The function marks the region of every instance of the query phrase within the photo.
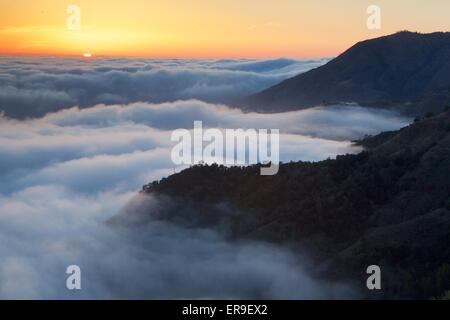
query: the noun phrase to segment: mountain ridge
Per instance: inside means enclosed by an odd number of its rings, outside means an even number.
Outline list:
[[[216,165],[198,165],[143,187],[142,194],[169,198],[171,203],[181,204],[163,213],[160,218],[188,222],[190,227],[222,225],[225,218],[230,238],[235,239],[247,238],[292,245],[295,250],[307,248],[320,264],[320,268],[327,277],[344,278],[360,284],[364,293],[365,265],[378,264],[384,271],[384,290],[380,293],[365,291],[366,297],[403,298],[427,298],[444,296],[450,287],[450,220],[450,109],[438,115],[425,118],[397,131],[366,138],[358,143],[367,149],[356,155],[345,155],[315,163],[305,162],[281,163],[278,175],[265,177],[259,175],[259,166],[228,168]],[[175,217],[180,211],[180,205],[187,203],[191,209],[185,218]],[[140,213],[142,219],[155,213],[145,211]]]
[[[325,105],[342,102],[357,103],[364,106],[387,108],[393,107],[411,115],[422,115],[428,112],[438,112],[442,110],[442,106],[450,104],[450,32],[439,32],[424,34],[403,31],[394,34],[373,39],[361,41],[324,65],[293,77],[253,95],[244,98],[237,102],[238,106],[247,111],[272,112],[291,111],[319,105]]]

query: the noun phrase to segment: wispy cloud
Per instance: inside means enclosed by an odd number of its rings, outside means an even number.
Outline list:
[[[66,29],[56,26],[27,26],[25,27],[9,27],[0,29],[0,32],[5,33],[27,33],[46,32],[58,32],[63,31]]]
[[[13,27],[0,28],[0,33],[12,33],[10,34],[19,33],[39,33],[64,32],[68,31],[67,28],[59,26],[53,25],[46,26],[40,25],[35,25],[35,26]],[[87,30],[91,30],[97,28],[94,26],[82,26],[79,31]]]

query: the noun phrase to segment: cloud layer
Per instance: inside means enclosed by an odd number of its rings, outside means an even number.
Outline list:
[[[394,114],[357,107],[316,108],[283,114],[265,115],[252,113],[244,114],[238,110],[194,100],[159,104],[137,103],[126,105],[100,105],[85,109],[71,108],[35,120],[21,121],[0,117],[0,255],[0,298],[223,298],[324,298],[351,297],[353,293],[346,285],[325,283],[309,276],[305,268],[305,257],[294,256],[286,250],[262,243],[230,243],[220,234],[210,229],[189,229],[170,222],[156,221],[134,229],[108,227],[104,222],[119,213],[131,201],[151,201],[136,198],[136,193],[144,183],[169,175],[176,169],[170,160],[171,143],[169,137],[174,128],[193,128],[193,120],[202,120],[205,127],[230,128],[281,128],[281,160],[318,160],[349,152],[356,152],[348,140],[367,134],[401,127],[409,121]],[[82,290],[78,292],[67,291],[65,268],[72,263],[82,268]],[[153,204],[147,210],[157,210],[162,204]]]
[[[281,80],[322,64],[328,60],[302,61],[284,59],[268,60],[201,60],[97,59],[91,60],[1,56],[0,61],[0,109],[6,112],[0,116],[0,280],[0,298],[93,298],[322,298],[351,297],[354,293],[346,286],[339,283],[326,283],[310,276],[306,257],[269,244],[245,242],[229,242],[222,233],[212,229],[188,228],[178,223],[155,220],[137,227],[113,226],[104,223],[119,214],[126,219],[129,209],[153,213],[174,203],[136,194],[142,185],[182,169],[173,165],[169,155],[174,144],[170,140],[171,131],[180,128],[192,129],[194,121],[202,120],[204,128],[230,128],[281,129],[279,158],[283,161],[298,160],[315,161],[345,153],[359,152],[349,140],[404,126],[410,121],[393,113],[354,106],[336,106],[276,114],[245,113],[218,103],[260,90]],[[82,291],[75,292],[65,289],[66,267],[73,264],[80,265],[82,272]],[[41,115],[35,119],[22,119]]]
[[[329,285],[306,276],[298,260],[285,250],[261,243],[230,243],[211,230],[183,228],[175,224],[155,221],[137,229],[109,228],[102,223],[129,195],[109,193],[89,198],[68,192],[59,187],[46,186],[26,189],[6,199],[0,198],[0,210],[5,213],[0,216],[2,246],[0,250],[2,261],[0,272],[0,297],[5,298],[72,298],[95,299],[118,298],[254,298],[328,298],[352,295],[351,290],[342,284]],[[82,291],[71,292],[65,288],[65,269],[72,264],[78,264],[82,271]]]
[[[210,102],[227,102],[244,95],[249,95],[295,75],[321,65],[328,59],[310,60],[296,60],[284,59],[262,60],[247,59],[233,60],[140,59],[98,58],[91,60],[72,58],[26,57],[0,56],[0,110],[10,117],[22,118],[40,116],[50,112],[73,106],[88,107],[100,103],[111,104],[137,102],[161,102],[195,98]]]

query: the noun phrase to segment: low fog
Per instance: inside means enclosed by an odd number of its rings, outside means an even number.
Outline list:
[[[307,257],[267,244],[251,242],[231,242],[216,228],[191,228],[179,223],[153,218],[138,226],[130,226],[126,223],[112,226],[106,222],[119,215],[125,222],[130,216],[130,207],[156,218],[160,209],[171,205],[171,201],[164,202],[137,194],[143,185],[183,169],[172,164],[170,154],[174,144],[169,140],[172,130],[180,128],[192,129],[194,120],[202,120],[205,128],[235,128],[280,129],[280,161],[317,161],[341,154],[360,152],[350,141],[371,134],[400,128],[411,121],[394,113],[355,106],[336,106],[276,114],[243,113],[222,104],[193,100],[174,101],[180,98],[205,98],[206,94],[213,100],[252,92],[325,61],[302,62],[290,60],[171,60],[151,61],[135,59],[101,59],[91,64],[85,61],[59,59],[2,57],[0,64],[0,109],[8,111],[0,117],[0,298],[96,298],[334,298],[351,297],[354,293],[341,283],[324,283],[309,276]],[[66,267],[73,264],[80,265],[82,273],[82,291],[66,290]],[[73,107],[30,120],[13,119],[7,115],[31,116],[66,107]],[[164,103],[149,103],[149,93],[159,92]]]
[[[72,106],[89,107],[100,103],[111,104],[141,101],[148,102],[161,102],[195,98],[210,102],[228,102],[238,97],[254,93],[297,74],[324,64],[329,59],[305,60],[279,59],[265,60],[248,59],[228,60],[213,60],[110,58],[81,59],[74,58],[30,57],[0,56],[0,111],[4,111],[7,116],[21,118],[41,116],[48,112],[55,111]]]
[[[166,298],[333,298],[353,295],[352,291],[341,284],[325,284],[308,276],[303,270],[304,257],[294,256],[285,250],[261,243],[231,243],[213,229],[192,229],[166,221],[152,221],[140,227],[110,227],[105,222],[117,215],[136,194],[143,184],[178,171],[170,162],[170,131],[175,128],[192,126],[190,119],[203,119],[206,127],[232,127],[281,128],[281,160],[319,160],[349,152],[358,152],[347,139],[403,126],[408,120],[378,111],[356,107],[319,108],[274,115],[247,114],[219,105],[213,105],[198,101],[182,101],[174,103],[154,105],[145,103],[126,105],[99,106],[80,110],[75,108],[48,115],[36,120],[20,121],[4,118],[0,119],[0,240],[0,298]],[[78,292],[67,291],[65,268],[72,263],[82,268],[82,290]],[[160,204],[154,208],[147,206],[147,212],[158,211]]]
[[[352,290],[341,284],[324,284],[305,275],[297,258],[281,249],[260,243],[229,243],[218,233],[212,230],[186,228],[163,221],[151,221],[144,226],[131,228],[109,227],[102,222],[121,207],[130,195],[113,193],[100,194],[93,197],[83,197],[63,190],[59,187],[46,186],[30,188],[0,201],[2,231],[0,237],[2,244],[0,251],[2,266],[0,270],[0,297],[5,298],[91,298],[95,299],[118,298],[325,298],[353,295]],[[65,287],[65,268],[70,264],[80,265],[82,272],[82,291],[70,292]]]

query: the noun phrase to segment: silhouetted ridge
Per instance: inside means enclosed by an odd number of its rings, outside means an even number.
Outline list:
[[[416,115],[431,111],[436,112],[442,110],[442,106],[450,103],[450,33],[441,33],[422,34],[403,31],[392,35],[360,42],[353,46],[342,54],[325,65],[294,77],[254,95],[246,98],[238,103],[246,109],[269,112],[275,112],[300,109],[317,105],[341,102],[355,102],[361,105],[377,107],[401,107],[403,111]]]
[[[327,160],[315,163],[299,162],[282,164],[276,176],[260,176],[259,166],[226,168],[222,166],[195,166],[144,187],[144,193],[178,199],[180,203],[188,203],[194,215],[208,217],[217,204],[224,203],[240,212],[229,219],[233,238],[254,238],[283,243],[302,243],[301,248],[308,248],[318,259],[324,270],[336,277],[347,277],[364,287],[365,267],[377,263],[384,271],[384,287],[382,293],[387,297],[427,298],[440,296],[450,289],[450,160],[450,110],[435,116],[430,116],[398,131],[386,133],[359,141],[368,149],[359,154],[339,156],[334,160]],[[376,295],[376,293],[365,290],[367,294]]]

